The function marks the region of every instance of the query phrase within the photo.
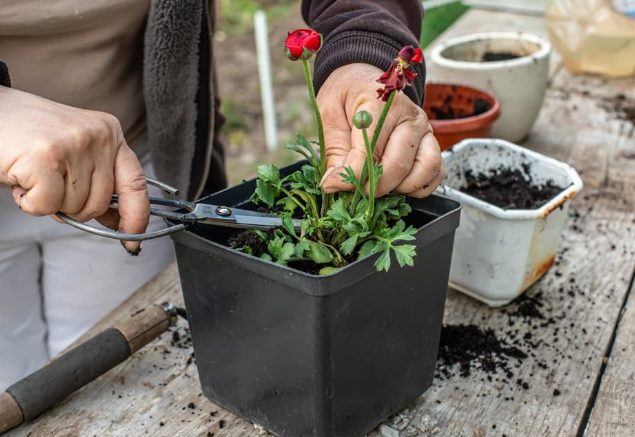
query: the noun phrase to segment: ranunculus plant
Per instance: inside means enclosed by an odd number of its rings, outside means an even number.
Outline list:
[[[236,246],[238,250],[285,265],[296,262],[311,263],[319,268],[319,274],[328,274],[359,258],[375,253],[381,253],[374,266],[379,270],[389,270],[392,252],[400,266],[413,265],[415,246],[403,242],[415,240],[416,228],[406,225],[402,219],[412,211],[404,196],[391,194],[375,199],[375,192],[383,167],[372,161],[373,152],[381,130],[396,93],[412,83],[417,74],[409,70],[413,64],[422,62],[422,54],[420,49],[409,46],[401,49],[389,69],[376,80],[384,86],[378,90],[378,98],[385,102],[375,126],[370,112],[360,111],[351,121],[354,127],[362,130],[367,156],[366,162],[359,179],[350,166],[340,176],[354,187],[354,192],[340,192],[334,195],[325,194],[320,187],[326,164],[323,127],[314,91],[309,60],[321,48],[322,36],[312,29],[299,29],[288,34],[285,44],[285,53],[291,61],[301,61],[304,67],[307,86],[318,129],[318,143],[310,142],[302,135],[298,133],[296,142],[285,146],[303,156],[309,162],[298,171],[283,178],[276,166],[267,164],[259,166],[257,184],[251,200],[282,215],[283,227],[267,234],[260,231],[247,231],[256,234],[258,244]],[[290,217],[302,218],[301,232],[296,232]],[[319,155],[313,148],[318,145]],[[374,131],[369,139],[369,129]]]

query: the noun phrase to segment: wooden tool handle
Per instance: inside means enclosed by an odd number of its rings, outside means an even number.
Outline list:
[[[106,330],[52,361],[44,367],[8,388],[6,392],[0,395],[0,435],[25,421],[34,419],[56,403],[117,365],[165,331],[176,321],[176,311],[169,303],[151,307],[135,315],[131,318],[113,327]]]

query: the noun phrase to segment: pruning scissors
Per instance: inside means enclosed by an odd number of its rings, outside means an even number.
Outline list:
[[[78,229],[107,238],[130,241],[143,241],[157,238],[181,231],[193,224],[204,224],[244,229],[268,230],[282,225],[282,219],[276,215],[218,205],[214,205],[153,197],[149,197],[150,204],[171,207],[176,210],[167,210],[152,208],[150,214],[180,223],[158,231],[136,234],[127,234],[104,228],[98,228],[78,221],[60,212],[56,213],[57,217],[64,222]],[[147,183],[162,189],[169,194],[178,195],[179,190],[160,181],[146,177]],[[115,193],[112,198],[109,208],[118,208],[118,197]],[[300,230],[300,220],[292,219],[293,226],[296,230]],[[185,210],[185,212],[177,212],[177,210]]]

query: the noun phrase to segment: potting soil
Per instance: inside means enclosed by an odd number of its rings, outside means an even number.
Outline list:
[[[468,113],[466,113],[456,108],[452,105],[453,97],[449,95],[444,101],[442,107],[431,107],[430,110],[435,116],[435,120],[448,120],[465,118],[482,114],[492,109],[490,103],[485,100],[480,98],[476,98],[473,104],[472,111]]]
[[[504,209],[537,209],[561,192],[564,188],[557,185],[551,180],[542,185],[533,184],[526,169],[524,173],[518,169],[501,168],[489,170],[487,174],[483,173],[474,174],[470,169],[464,173],[467,183],[465,187],[461,188],[462,192]]]
[[[484,53],[481,60],[483,62],[491,62],[509,60],[516,59],[522,56],[511,52],[491,52],[487,51],[489,52]]]

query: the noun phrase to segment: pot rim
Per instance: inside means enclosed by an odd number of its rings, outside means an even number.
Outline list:
[[[475,91],[487,95],[493,102],[492,107],[487,111],[479,115],[446,120],[428,119],[430,123],[433,127],[433,133],[447,133],[466,132],[475,130],[493,123],[499,118],[501,111],[501,107],[499,99],[491,93],[481,89],[471,86],[462,84],[445,82],[431,82],[426,85],[426,93],[428,86],[433,86],[437,85],[446,86],[451,86]]]
[[[501,139],[467,139],[458,143],[451,149],[442,153],[444,161],[450,159],[453,155],[458,154],[471,145],[488,145],[497,146],[508,149],[536,160],[548,163],[552,166],[557,168],[567,175],[572,183],[548,202],[539,208],[531,210],[516,209],[512,210],[506,210],[450,187],[442,184],[436,189],[437,193],[458,201],[498,218],[505,220],[532,220],[540,218],[545,218],[555,210],[574,197],[583,187],[583,183],[577,172],[572,166],[552,158]]]
[[[430,57],[432,61],[440,66],[457,69],[481,71],[492,70],[497,70],[509,67],[518,67],[531,64],[538,60],[546,58],[550,55],[552,48],[550,42],[543,38],[532,33],[520,32],[484,32],[470,34],[449,39],[436,46],[431,50]],[[484,40],[489,39],[513,39],[525,41],[539,45],[539,50],[532,54],[513,59],[487,62],[462,61],[454,60],[447,58],[442,55],[443,51],[451,47],[475,41]]]

